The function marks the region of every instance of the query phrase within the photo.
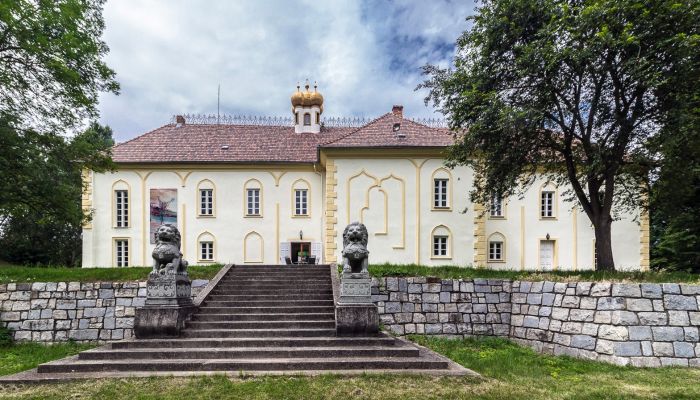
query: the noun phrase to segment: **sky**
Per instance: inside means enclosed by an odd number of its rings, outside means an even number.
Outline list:
[[[376,117],[390,111],[393,104],[402,104],[407,117],[441,117],[433,108],[424,104],[425,91],[414,91],[423,79],[420,67],[428,63],[447,66],[452,62],[455,40],[468,26],[466,19],[474,10],[473,1],[425,0],[406,1],[278,0],[228,0],[199,2],[180,0],[110,0],[105,4],[104,15],[106,27],[104,39],[110,49],[105,61],[116,73],[121,86],[120,95],[102,94],[100,100],[101,123],[111,126],[117,141],[127,140],[168,123],[173,115],[189,113],[215,114],[217,107],[217,85],[221,87],[221,114],[268,116],[291,116],[290,96],[296,89],[297,82],[317,81],[324,98],[324,117]]]

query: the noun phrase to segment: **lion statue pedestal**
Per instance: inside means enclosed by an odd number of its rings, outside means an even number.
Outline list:
[[[159,338],[179,336],[187,320],[194,311],[195,307],[191,298],[191,283],[186,270],[188,263],[182,259],[180,233],[174,225],[164,224],[159,227],[156,236],[156,246],[152,254],[154,260],[153,269],[149,275],[147,283],[147,298],[144,307],[136,310],[134,331],[137,338]]]
[[[340,283],[340,295],[336,307],[336,328],[338,336],[352,336],[375,335],[379,332],[379,320],[377,307],[371,300],[371,278],[368,271],[368,259],[369,251],[367,250],[368,232],[364,224],[355,222],[348,225],[343,232],[343,270]]]

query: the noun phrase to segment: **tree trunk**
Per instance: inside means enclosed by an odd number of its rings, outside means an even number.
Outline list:
[[[595,254],[596,258],[595,269],[598,271],[615,271],[615,267],[614,262],[611,243],[611,231],[612,219],[610,215],[606,215],[595,219],[594,223],[595,239]]]

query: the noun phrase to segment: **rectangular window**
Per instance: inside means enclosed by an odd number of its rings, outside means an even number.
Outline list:
[[[210,216],[213,215],[213,189],[200,189],[200,215]]]
[[[115,255],[116,267],[129,267],[129,245],[128,240],[124,239],[120,239],[115,241],[115,249],[116,253]]]
[[[116,213],[115,217],[116,227],[120,228],[124,228],[128,227],[129,207],[128,194],[128,190],[115,190],[115,209]]]
[[[213,242],[209,241],[203,241],[201,242],[200,243],[200,258],[201,260],[212,261],[214,260],[214,246]]]
[[[308,189],[295,189],[295,215],[308,215]]]
[[[492,261],[502,261],[503,259],[503,242],[497,241],[490,241],[489,244],[489,260]]]
[[[433,256],[443,257],[448,255],[448,248],[447,250],[448,236],[434,236],[433,241]]]
[[[247,215],[251,215],[255,216],[260,215],[260,188],[255,188],[253,189],[247,189]]]
[[[448,208],[447,193],[448,179],[434,179],[434,208]]]
[[[541,191],[541,217],[545,218],[549,218],[554,217],[554,191]]]
[[[491,198],[491,202],[490,215],[492,217],[503,217],[503,211],[502,198],[498,195],[493,194]]]

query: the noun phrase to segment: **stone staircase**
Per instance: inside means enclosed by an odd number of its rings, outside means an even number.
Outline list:
[[[199,309],[188,322],[181,338],[121,341],[81,353],[77,356],[40,365],[35,373],[36,377],[68,378],[77,374],[84,377],[97,376],[139,376],[169,374],[186,375],[205,373],[317,373],[321,372],[360,373],[367,370],[443,374],[464,374],[470,372],[445,358],[412,343],[383,334],[373,337],[336,337],[332,272],[329,265],[284,266],[276,265],[257,265],[253,266],[234,266],[224,275],[204,299]]]

